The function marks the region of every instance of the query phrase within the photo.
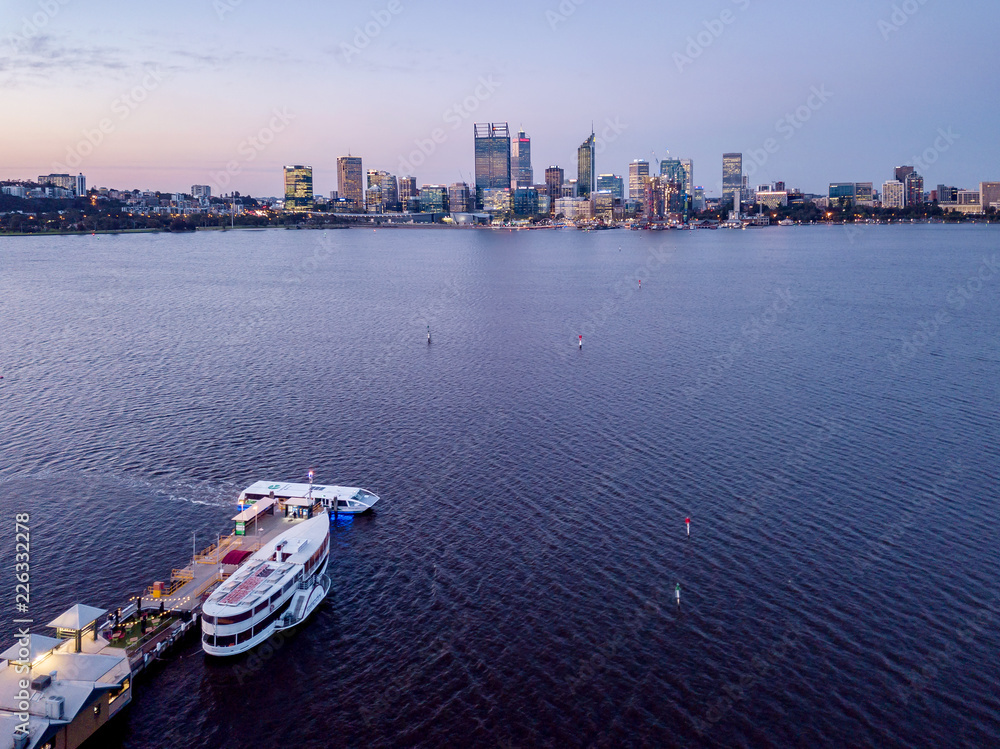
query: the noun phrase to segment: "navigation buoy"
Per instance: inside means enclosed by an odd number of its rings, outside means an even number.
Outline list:
[[[675,589],[676,591],[676,597],[678,608],[680,605],[680,585],[678,582]]]
[[[582,335],[579,335],[579,349],[582,349]]]
[[[429,325],[427,327],[427,343],[430,344],[431,342],[431,335]]]
[[[641,291],[641,279],[639,279],[638,282],[638,286]]]
[[[687,535],[690,536],[690,522],[691,522],[689,517],[688,516],[685,520],[686,525],[687,529]]]

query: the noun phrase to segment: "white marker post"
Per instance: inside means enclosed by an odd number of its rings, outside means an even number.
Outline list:
[[[687,517],[685,521],[686,523],[687,532],[687,536],[690,536],[690,522],[691,522],[689,517]]]
[[[582,349],[582,335],[579,335],[579,349],[583,350]]]
[[[680,605],[680,585],[678,582],[676,585],[676,597],[678,608]]]

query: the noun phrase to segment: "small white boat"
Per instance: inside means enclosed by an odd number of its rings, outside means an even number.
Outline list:
[[[267,543],[244,562],[235,573],[216,589],[202,607],[202,648],[208,655],[227,656],[243,653],[266,641],[273,633],[296,626],[307,618],[329,592],[331,583],[326,574],[330,545],[330,519],[325,512],[298,523]]]
[[[269,481],[258,481],[243,491],[239,497],[239,504],[243,506],[251,504],[261,499],[270,498],[286,503],[292,500],[292,504],[300,504],[304,501],[309,505],[318,502],[329,511],[350,514],[362,513],[372,508],[379,499],[374,493],[362,488],[331,485],[321,485],[306,483],[293,483]]]

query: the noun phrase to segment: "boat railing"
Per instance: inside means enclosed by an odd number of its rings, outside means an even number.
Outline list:
[[[225,579],[229,575],[223,575],[222,571],[212,575],[193,591],[190,595],[191,598],[198,598],[203,594],[211,587]]]
[[[172,569],[170,583],[164,587],[158,587],[155,585],[147,587],[143,597],[158,598],[165,598],[171,596],[184,585],[194,579],[194,574],[192,569],[188,568]]]
[[[234,534],[224,538],[218,543],[212,544],[194,556],[195,563],[202,564],[218,564],[228,551],[238,544],[238,537]]]

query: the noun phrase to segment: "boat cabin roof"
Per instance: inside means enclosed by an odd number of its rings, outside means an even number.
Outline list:
[[[273,491],[275,498],[283,500],[288,504],[294,504],[289,499],[306,499],[309,495],[310,485],[306,483],[295,483],[268,481],[258,481],[245,489],[241,495],[241,499],[256,499],[269,497]],[[346,499],[361,491],[360,487],[352,487],[333,485],[312,484],[312,496],[314,501],[323,500]]]

